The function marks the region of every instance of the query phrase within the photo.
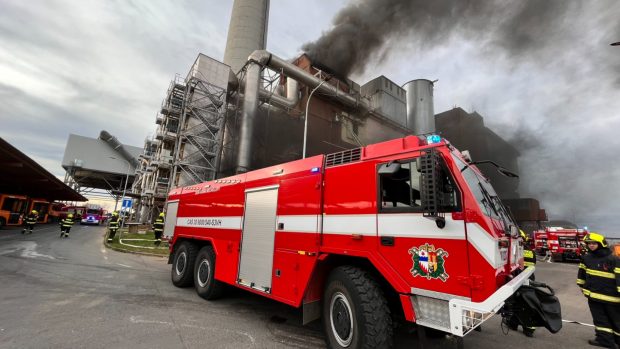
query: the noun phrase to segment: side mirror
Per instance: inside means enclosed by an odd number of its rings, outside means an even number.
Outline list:
[[[379,175],[392,175],[399,171],[401,167],[400,163],[390,162],[386,164],[383,164],[380,166],[378,171]]]

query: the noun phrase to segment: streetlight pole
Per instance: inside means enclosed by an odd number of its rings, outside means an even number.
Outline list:
[[[124,159],[119,159],[115,157],[109,157],[112,159],[125,161],[127,164],[128,165],[126,173],[126,177],[122,196],[123,200],[124,200],[126,193],[127,186],[129,174],[129,171],[131,166],[130,162]],[[123,220],[122,218],[121,223],[121,229],[123,228],[125,219],[126,218],[124,214]],[[118,202],[118,201],[117,199],[115,206],[115,212],[116,210]]]
[[[312,96],[321,85],[326,82],[326,80],[322,80],[311,92],[307,100],[305,112],[304,128],[303,149],[302,155],[302,159],[305,159],[306,155],[307,134],[309,111],[309,106],[310,100]]]

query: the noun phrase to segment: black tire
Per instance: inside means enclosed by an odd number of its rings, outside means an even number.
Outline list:
[[[179,246],[175,248],[174,256],[172,265],[171,274],[172,283],[178,287],[190,287],[193,283],[193,269],[197,252],[197,247],[193,244],[189,242],[181,242]]]
[[[222,296],[225,285],[214,278],[215,268],[215,254],[211,246],[205,246],[198,253],[194,266],[194,284],[197,294],[201,297],[208,300],[213,300]]]
[[[2,229],[6,224],[5,219],[1,217],[0,218],[0,229]]]
[[[340,266],[332,271],[327,281],[327,286],[324,293],[322,311],[323,325],[326,336],[326,343],[329,348],[352,348],[356,349],[385,348],[391,348],[393,341],[393,327],[389,308],[383,292],[375,280],[366,272],[359,268],[351,266]]]

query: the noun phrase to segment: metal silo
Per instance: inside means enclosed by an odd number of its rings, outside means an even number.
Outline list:
[[[270,0],[235,0],[233,6],[224,56],[224,63],[230,66],[236,74],[247,61],[248,57],[253,51],[266,48],[268,16]]]
[[[409,81],[402,86],[406,91],[406,109],[407,107],[406,124],[407,128],[411,129],[413,134],[423,134],[435,132],[434,104],[433,101],[433,82],[425,79],[418,79]]]

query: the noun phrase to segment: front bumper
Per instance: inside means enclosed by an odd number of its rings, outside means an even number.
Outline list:
[[[528,267],[512,280],[500,288],[488,298],[484,301],[478,303],[460,299],[451,299],[449,302],[449,311],[450,331],[453,335],[460,336],[464,336],[490,318],[500,310],[504,304],[506,299],[513,295],[521,286],[529,284],[529,277],[535,272],[535,267]]]

